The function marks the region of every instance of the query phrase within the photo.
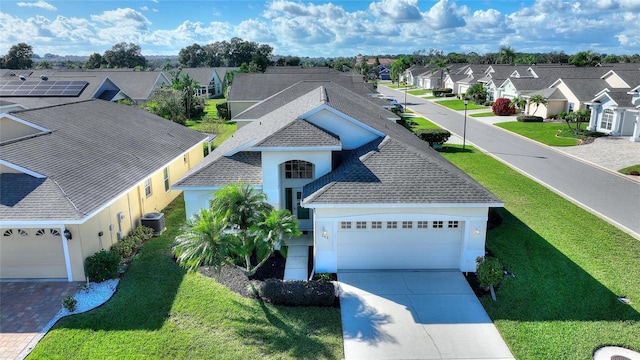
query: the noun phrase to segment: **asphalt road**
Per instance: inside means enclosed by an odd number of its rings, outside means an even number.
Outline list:
[[[640,184],[568,156],[547,146],[523,138],[471,117],[467,117],[466,141],[522,173],[530,177],[564,197],[640,239]],[[464,116],[456,112],[411,95],[407,94],[407,105],[414,111],[420,113],[433,122],[462,137],[464,125]],[[377,90],[383,94],[394,97],[404,105],[404,92],[399,91],[380,86]]]

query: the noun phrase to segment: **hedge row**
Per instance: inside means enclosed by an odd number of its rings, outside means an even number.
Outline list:
[[[539,116],[523,115],[519,116],[517,116],[517,121],[520,122],[543,122],[543,118]]]
[[[133,230],[127,235],[111,246],[111,251],[115,252],[123,258],[128,258],[134,255],[141,247],[144,243],[152,238],[153,234],[153,229],[145,226],[139,226]]]
[[[435,144],[442,144],[450,138],[451,134],[448,130],[438,128],[436,129],[421,129],[417,132],[417,136],[424,141],[428,142],[431,147]]]
[[[291,280],[285,281],[271,278],[264,281],[252,281],[251,283],[256,296],[266,301],[277,305],[300,306],[333,306],[336,297],[335,288],[332,282],[324,281],[315,281]]]
[[[439,89],[434,89],[432,92],[433,96],[438,97],[445,97],[443,96],[451,97],[447,94],[451,94],[453,95],[450,96],[455,96],[451,93],[453,93],[453,89],[449,88],[437,88]]]

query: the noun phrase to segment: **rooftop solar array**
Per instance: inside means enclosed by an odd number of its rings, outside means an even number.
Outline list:
[[[9,81],[0,81],[0,96],[7,97],[78,97],[89,83],[85,81],[30,81],[13,80]]]

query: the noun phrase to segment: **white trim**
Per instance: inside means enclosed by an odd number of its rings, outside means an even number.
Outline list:
[[[50,225],[60,224],[62,222],[69,224],[82,224],[113,204],[122,197],[141,185],[143,185],[146,180],[151,178],[155,174],[160,171],[165,167],[169,166],[172,162],[178,159],[182,159],[183,155],[188,153],[195,148],[202,145],[205,140],[201,140],[196,144],[170,161],[164,164],[158,169],[157,169],[131,187],[121,192],[98,208],[80,219],[68,219],[38,220],[37,219],[25,221],[21,220],[0,221],[0,226],[10,226],[14,227],[19,226],[31,226],[28,224],[33,224],[33,226],[38,226],[47,224]]]
[[[303,207],[314,208],[409,208],[407,209],[416,208],[467,208],[476,207],[474,208],[483,207],[504,207],[504,203],[462,203],[464,204],[456,203],[406,203],[400,204],[394,203],[388,204],[382,203],[376,204],[372,203],[362,204],[308,204],[302,203]]]
[[[28,175],[32,176],[36,178],[47,178],[47,176],[33,171],[25,168],[18,165],[16,165],[5,160],[0,159],[0,165],[6,166],[13,169],[21,172]]]
[[[38,130],[42,132],[48,132],[52,131],[48,129],[28,121],[24,120],[13,115],[8,113],[2,113],[1,115],[0,113],[0,117],[5,117],[22,124],[33,128]]]
[[[67,241],[70,241],[68,240],[67,240],[64,234],[65,226],[63,225],[61,226],[60,227],[60,235],[62,243],[66,269],[68,282],[72,282],[73,280],[72,272],[71,263],[68,246]]]
[[[488,215],[482,216],[473,216],[444,214],[422,213],[376,213],[374,214],[348,215],[347,216],[343,215],[333,217],[331,216],[326,216],[316,217],[315,221],[319,222],[326,221],[333,221],[337,223],[342,222],[365,221],[395,221],[399,222],[399,229],[401,229],[401,221],[466,221],[488,221]],[[354,226],[352,229],[356,229]]]
[[[379,131],[374,128],[363,123],[363,122],[351,117],[344,113],[332,107],[325,104],[323,104],[305,113],[300,115],[299,118],[305,120],[309,117],[317,113],[322,110],[327,110],[362,128],[363,128],[381,137],[387,136],[386,134]]]

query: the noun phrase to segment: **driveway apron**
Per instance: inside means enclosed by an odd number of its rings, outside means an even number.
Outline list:
[[[345,359],[349,360],[360,359],[514,359],[512,354],[462,274],[455,271],[351,271],[338,273]]]

